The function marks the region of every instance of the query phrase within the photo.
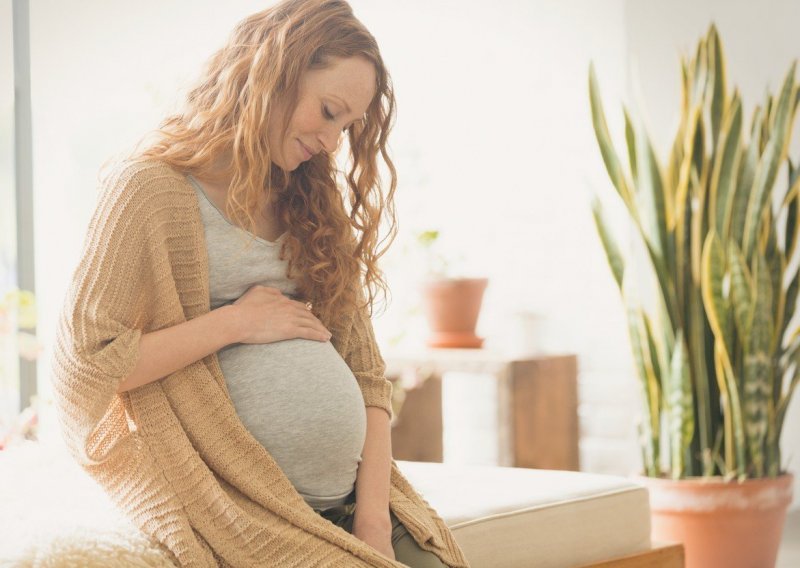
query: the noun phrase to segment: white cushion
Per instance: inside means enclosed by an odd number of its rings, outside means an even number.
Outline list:
[[[586,473],[491,466],[474,466],[398,461],[398,466],[412,484],[446,522],[473,567],[509,568],[513,567],[562,568],[580,566],[650,549],[650,514],[647,489],[626,478]]]
[[[644,550],[649,547],[649,513],[646,490],[623,478],[578,473],[481,466],[459,466],[421,462],[397,461],[399,467],[412,484],[445,520],[474,568],[523,566],[540,568],[576,566]],[[44,445],[29,442],[0,452],[0,566],[163,567],[173,566],[163,548],[133,525],[115,506],[95,482],[75,463],[60,444]]]

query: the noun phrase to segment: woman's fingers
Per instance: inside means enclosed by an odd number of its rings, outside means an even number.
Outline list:
[[[308,311],[304,311],[304,312],[297,314],[295,321],[297,325],[302,325],[308,327],[313,327],[323,332],[327,333],[329,331],[327,329],[318,318]]]
[[[329,340],[331,338],[331,334],[323,327],[317,326],[310,326],[303,323],[298,326],[299,337],[307,339],[316,340],[324,342]]]
[[[290,300],[291,304],[297,308],[303,311],[307,312],[311,312],[313,309],[313,304],[310,302],[306,302],[294,300]]]
[[[276,288],[266,287],[256,285],[252,287],[234,303],[244,305],[242,309],[249,313],[250,325],[254,328],[246,343],[267,343],[295,337],[320,341],[328,341],[332,336],[319,319],[313,314],[313,305],[309,302],[296,300],[284,294]]]
[[[327,332],[328,331],[317,317],[310,311],[306,305],[301,302],[293,302],[298,309],[300,317],[305,320],[309,320],[317,323],[321,329]]]

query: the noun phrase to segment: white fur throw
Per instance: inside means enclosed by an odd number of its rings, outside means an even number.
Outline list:
[[[100,488],[71,458],[63,447],[55,443],[45,444],[26,441],[0,452],[0,567],[59,568],[174,567],[168,552],[126,519]]]

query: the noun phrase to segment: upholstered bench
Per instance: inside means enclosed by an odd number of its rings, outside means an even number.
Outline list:
[[[681,568],[681,548],[651,546],[647,490],[624,478],[581,473],[483,466],[458,466],[435,463],[397,461],[399,467],[428,502],[443,516],[474,568],[611,566],[620,567]],[[162,549],[134,526],[115,507],[95,483],[72,460],[60,445],[27,442],[0,452],[0,566],[117,567],[164,567],[173,565]]]

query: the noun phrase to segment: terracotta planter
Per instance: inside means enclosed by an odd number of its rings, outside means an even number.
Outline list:
[[[423,305],[430,328],[431,334],[426,342],[429,347],[472,348],[480,348],[483,344],[483,339],[476,336],[475,331],[485,290],[489,279],[483,278],[464,279],[446,279],[426,281],[423,285]]]
[[[721,478],[676,480],[640,477],[636,479],[648,488],[650,496],[652,527],[652,540],[662,542],[684,542],[687,568],[772,568],[775,564],[787,509],[792,500],[793,486],[793,475],[788,473],[773,479],[752,479],[742,483],[724,482]]]

